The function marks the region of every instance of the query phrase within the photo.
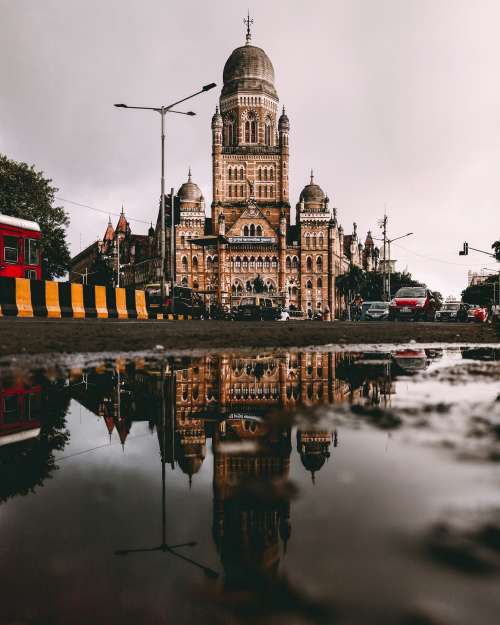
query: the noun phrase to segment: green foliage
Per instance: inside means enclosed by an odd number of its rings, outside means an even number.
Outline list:
[[[352,297],[359,292],[365,301],[381,301],[383,296],[383,275],[379,272],[366,272],[356,266],[351,264],[348,272],[337,276],[336,281],[336,286],[342,296],[346,298]],[[420,282],[413,279],[412,275],[408,272],[395,272],[391,274],[391,295],[401,288],[407,286],[425,286]]]
[[[34,166],[29,166],[25,163],[10,160],[4,155],[0,154],[0,213],[19,218],[36,221],[40,226],[42,234],[43,258],[47,260],[43,265],[45,278],[59,277],[65,274],[69,266],[70,256],[66,240],[66,229],[69,224],[69,218],[62,207],[53,206],[55,195],[59,189],[51,186],[51,180],[44,177],[42,172],[35,171]]]
[[[497,261],[500,262],[500,239],[496,241],[491,246],[494,251],[494,254]]]
[[[345,299],[353,296],[357,293],[362,293],[365,282],[365,273],[362,269],[355,265],[351,264],[349,268],[349,271],[336,277],[336,287],[340,293]]]
[[[255,293],[263,293],[265,289],[265,285],[264,281],[260,275],[261,274],[257,274],[256,279],[255,277],[253,285]]]
[[[497,292],[497,297],[498,299],[499,280],[498,276],[492,275],[487,278],[484,283],[468,286],[462,293],[462,301],[466,303],[483,306],[489,306],[493,301],[495,289]]]

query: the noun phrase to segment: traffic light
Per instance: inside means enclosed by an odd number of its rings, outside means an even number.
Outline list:
[[[468,255],[468,249],[469,247],[468,242],[464,242],[463,245],[463,249],[459,251],[459,255],[464,256]]]

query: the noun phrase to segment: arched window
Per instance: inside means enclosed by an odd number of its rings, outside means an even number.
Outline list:
[[[271,125],[269,120],[266,120],[265,129],[265,143],[268,147],[269,146],[271,145]]]
[[[321,277],[317,279],[317,288],[320,289],[321,289],[323,285],[322,279]]]
[[[291,259],[288,255],[286,258],[286,268],[287,270],[291,270]]]
[[[255,267],[255,258],[253,255],[250,259],[249,263],[250,269],[254,269]]]
[[[245,225],[243,229],[243,236],[249,236],[249,229],[247,225]]]
[[[263,261],[262,257],[259,256],[257,259],[257,269],[262,269],[263,267]]]
[[[188,268],[188,261],[186,256],[183,256],[181,260],[182,267],[182,271],[183,271],[187,272]]]
[[[274,187],[272,184],[270,187],[270,196],[273,197],[274,197]]]
[[[255,236],[255,226],[256,225],[252,224],[250,226],[250,236]]]
[[[245,256],[244,255],[242,262],[242,268],[244,271],[248,270],[248,258]]]
[[[274,170],[272,167],[270,170],[270,180],[273,181],[274,179]]]
[[[306,234],[305,239],[305,244],[306,248],[309,248],[310,246],[310,235],[308,234]]]
[[[268,177],[268,172],[267,168],[268,167],[264,168],[264,181],[267,181]]]
[[[250,123],[251,122],[247,121],[245,123],[245,141],[246,143],[250,143]]]
[[[250,123],[251,140],[252,144],[257,142],[257,123],[255,119],[252,119]]]
[[[182,277],[181,283],[183,286],[187,286],[188,285],[188,281],[186,277],[184,277],[183,279]]]
[[[218,264],[218,257],[216,254],[213,258],[213,262],[214,266],[217,266]]]
[[[232,180],[232,169],[233,168],[229,167],[228,172],[228,179],[231,180]]]
[[[235,269],[239,270],[241,267],[241,259],[238,255],[235,260]]]
[[[262,227],[259,225],[257,225],[256,230],[256,236],[261,237],[262,235]]]
[[[198,260],[196,256],[195,255],[192,259],[192,263],[193,271],[198,271]]]
[[[183,247],[185,244],[185,236],[183,235],[181,235],[180,240],[181,247]]]
[[[309,279],[306,283],[306,289],[311,290],[312,288],[312,281],[310,280]]]
[[[312,247],[315,248],[316,248],[316,235],[313,235],[312,238]]]
[[[267,199],[268,195],[268,188],[266,185],[264,188],[264,197],[266,197]]]
[[[322,249],[324,245],[324,239],[323,235],[320,234],[318,239],[318,243],[319,247],[320,248]]]
[[[322,271],[323,265],[322,257],[320,256],[318,256],[316,261],[317,271],[320,272]]]
[[[243,196],[244,196],[244,185],[241,185],[240,188],[240,195]]]
[[[292,268],[294,269],[298,269],[299,265],[298,259],[295,255],[292,260]]]
[[[262,180],[262,170],[260,167],[258,170],[258,179],[259,181]]]
[[[212,270],[213,262],[212,257],[210,256],[208,256],[206,260],[207,265],[207,269],[210,271]]]
[[[278,265],[278,261],[277,257],[273,257],[272,260],[272,268],[275,269],[276,269]]]
[[[270,269],[270,258],[268,257],[266,257],[264,263],[265,270],[266,269]]]
[[[229,197],[232,197],[232,187],[233,186],[229,185],[228,194]]]
[[[247,281],[245,285],[247,293],[252,291],[252,285],[251,281]]]
[[[313,263],[312,259],[309,255],[306,260],[306,265],[307,271],[312,271]]]
[[[240,168],[240,180],[244,180],[244,169],[242,168]]]

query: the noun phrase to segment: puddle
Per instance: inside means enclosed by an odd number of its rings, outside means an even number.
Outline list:
[[[31,371],[17,363],[2,369],[0,383],[0,438],[1,624],[67,625],[154,624],[190,625],[235,624],[492,624],[497,622],[500,601],[500,348],[408,346],[324,351],[230,352],[169,356],[163,353],[37,361]]]

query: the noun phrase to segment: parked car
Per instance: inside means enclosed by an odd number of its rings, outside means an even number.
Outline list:
[[[383,321],[388,320],[389,316],[389,302],[373,302],[366,312],[364,317],[366,321]]]
[[[360,319],[362,321],[366,320],[366,314],[373,304],[377,303],[378,302],[370,301],[364,301],[361,306]]]
[[[460,302],[445,302],[442,308],[436,312],[435,319],[437,321],[448,322],[452,321],[457,322],[466,322],[468,317],[468,311],[469,307],[467,304]]]
[[[424,287],[403,287],[397,291],[390,303],[389,312],[389,319],[393,320],[412,319],[416,321],[430,321],[434,320],[437,304],[436,299],[431,291]]]
[[[156,284],[149,284],[145,287],[146,303],[148,310],[154,313],[159,313],[183,315],[199,318],[205,315],[205,308],[200,296],[191,288],[182,286],[174,286],[173,296],[174,295],[173,301],[170,293],[166,295],[165,299],[162,307],[160,285]],[[171,290],[170,284],[167,290]]]
[[[302,310],[298,309],[289,309],[289,319],[292,320],[303,320],[307,319],[305,314]]]
[[[241,298],[240,302],[235,312],[237,320],[275,320],[281,318],[281,307],[274,304],[272,299],[259,296],[246,296]]]
[[[478,306],[471,306],[468,311],[468,321],[474,322],[478,322],[480,323],[488,321],[488,309],[484,307]]]

